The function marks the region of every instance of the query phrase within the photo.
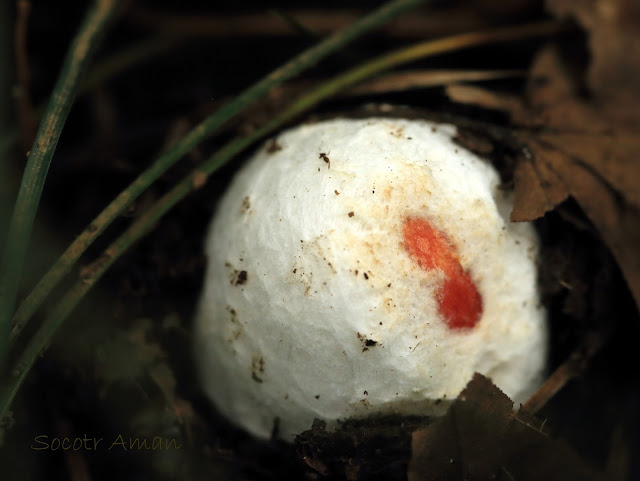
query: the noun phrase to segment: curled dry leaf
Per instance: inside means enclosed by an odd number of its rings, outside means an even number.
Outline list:
[[[565,62],[556,48],[548,47],[539,54],[530,72],[526,102],[522,103],[477,89],[449,88],[448,93],[452,99],[508,112],[517,128],[513,133],[517,143],[522,146],[521,155],[513,174],[515,195],[512,221],[530,221],[541,217],[570,196],[576,200],[611,250],[620,266],[636,302],[640,304],[640,212],[640,166],[637,155],[640,150],[640,97],[627,90],[627,95],[614,97],[599,97],[596,91],[590,100],[583,97]],[[640,63],[640,56],[632,61]]]
[[[546,5],[548,10],[557,17],[571,16],[589,33],[589,49],[591,53],[591,64],[586,81],[591,91],[597,93],[600,100],[619,102],[628,99],[637,99],[640,94],[640,84],[637,80],[640,76],[640,3],[635,0],[609,0],[605,1],[589,0],[547,0]]]
[[[640,257],[637,250],[640,245],[640,170],[637,154],[640,150],[640,116],[633,122],[608,115],[609,110],[601,110],[595,105],[580,99],[575,88],[570,89],[571,84],[556,49],[546,49],[540,55],[532,71],[529,95],[530,127],[536,128],[521,131],[516,135],[530,150],[531,156],[521,161],[514,174],[516,202],[511,220],[522,221],[538,218],[568,195],[572,196],[581,206],[617,259],[636,301],[640,302]],[[633,107],[640,114],[640,96]],[[631,107],[628,102],[620,107],[621,112]]]
[[[408,481],[513,479],[518,480],[600,480],[604,477],[592,469],[564,442],[552,438],[544,429],[544,424],[523,411],[512,412],[513,402],[485,377],[477,373],[451,407],[446,415],[427,427],[413,433],[412,446],[412,457],[408,470]]]

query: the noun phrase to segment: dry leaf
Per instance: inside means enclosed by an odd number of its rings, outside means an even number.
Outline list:
[[[557,17],[570,16],[576,19],[589,33],[589,47],[591,54],[591,64],[587,79],[590,90],[606,101],[623,101],[640,96],[640,39],[640,3],[636,0],[546,0],[547,8]]]
[[[531,70],[526,102],[520,104],[495,94],[477,89],[472,90],[448,89],[449,96],[454,100],[509,112],[516,127],[514,138],[522,147],[519,161],[514,170],[514,207],[510,217],[514,221],[530,221],[539,218],[570,196],[576,200],[613,253],[623,273],[637,304],[640,304],[640,182],[640,98],[629,93],[615,100],[607,99],[607,107],[602,109],[598,99],[583,99],[569,69],[556,48],[548,47],[539,54]]]
[[[557,16],[571,15],[588,31],[591,62],[586,80],[593,97],[588,102],[579,96],[578,91],[557,51],[548,48],[540,55],[531,72],[531,86],[528,100],[533,115],[532,124],[541,127],[540,133],[523,136],[535,156],[534,165],[536,175],[532,176],[531,168],[521,168],[520,177],[515,189],[520,198],[531,197],[523,193],[532,183],[544,181],[541,171],[553,172],[556,177],[544,191],[546,201],[538,201],[537,212],[525,201],[513,215],[514,220],[531,219],[543,214],[553,202],[547,199],[561,199],[559,192],[565,191],[575,198],[598,230],[618,261],[636,301],[640,303],[640,177],[640,85],[637,80],[640,76],[640,3],[633,0],[613,0],[605,2],[593,0],[547,0],[547,7]]]
[[[446,415],[424,429],[413,432],[412,457],[408,471],[408,481],[465,480],[469,481],[490,479],[527,481],[546,480],[598,480],[604,478],[587,466],[584,462],[565,442],[553,439],[543,431],[541,422],[521,411],[516,413],[512,411],[513,402],[484,376],[477,373],[451,407]]]
[[[578,202],[618,261],[637,303],[640,301],[640,203],[640,163],[638,157],[640,150],[640,128],[632,122],[618,120],[581,99],[571,85],[556,49],[549,48],[542,52],[532,70],[532,86],[529,93],[529,103],[531,107],[531,126],[537,129],[518,132],[517,136],[530,150],[531,158],[522,160],[515,173],[515,205],[511,220],[518,221],[532,220],[541,216],[560,202],[569,194]],[[636,106],[640,119],[640,100]],[[629,109],[628,103],[620,108]]]
[[[514,207],[510,217],[515,220],[534,219],[551,210],[569,197],[569,191],[557,174],[544,163],[535,163],[530,157],[521,160],[517,165],[514,172],[514,183],[517,187],[515,191]]]

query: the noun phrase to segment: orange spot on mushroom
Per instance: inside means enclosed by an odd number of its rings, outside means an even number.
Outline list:
[[[403,234],[404,246],[409,256],[425,270],[438,268],[442,270],[446,277],[438,295],[439,310],[449,327],[453,329],[472,328],[476,325],[482,315],[482,298],[468,272],[463,269],[459,262],[459,256],[445,233],[436,228],[427,220],[419,218],[408,218],[403,224]]]

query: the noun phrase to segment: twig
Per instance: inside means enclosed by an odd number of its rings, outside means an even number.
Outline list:
[[[384,70],[421,57],[492,41],[506,41],[533,35],[542,35],[556,30],[557,24],[544,23],[529,25],[525,27],[511,28],[461,35],[424,43],[394,52],[355,68],[325,83],[299,99],[269,122],[246,136],[232,140],[178,183],[108,247],[100,257],[83,271],[83,278],[71,287],[45,319],[16,362],[7,383],[0,392],[0,418],[4,415],[33,363],[48,343],[58,328],[87,292],[113,263],[132,245],[155,226],[159,219],[188,194],[201,185],[201,177],[210,175],[236,155],[257,140],[276,130],[286,122],[313,106],[365,78]]]
[[[589,360],[597,353],[604,344],[605,336],[601,333],[592,333],[585,336],[581,343],[571,354],[567,360],[554,371],[540,388],[522,405],[522,409],[529,413],[534,414],[544,407],[547,402],[557,394],[569,381],[583,372],[587,365]]]
[[[168,151],[162,155],[145,171],[141,174],[102,211],[74,241],[44,276],[20,306],[14,317],[14,325],[11,335],[10,343],[15,339],[25,324],[60,280],[64,277],[86,249],[132,202],[177,161],[226,122],[266,93],[271,89],[316,63],[329,54],[371,29],[397,15],[406,9],[416,5],[424,0],[393,0],[360,20],[350,27],[335,34],[297,56],[240,94],[194,128]]]
[[[9,228],[3,257],[0,266],[0,363],[6,353],[11,320],[35,216],[50,163],[63,127],[75,96],[81,77],[103,31],[118,5],[118,0],[96,0],[84,19],[83,23],[70,48],[66,58],[59,78],[54,88],[50,102],[30,152]]]
[[[474,82],[526,76],[526,72],[522,70],[438,70],[426,69],[420,70],[402,71],[379,76],[343,93],[344,96],[358,96],[403,91],[413,89],[420,89],[464,82]]]
[[[158,8],[139,7],[131,9],[127,17],[134,26],[148,30],[185,37],[235,38],[240,37],[259,36],[282,37],[300,35],[300,25],[317,35],[324,35],[346,27],[361,18],[366,12],[358,9],[278,9],[278,16],[274,16],[272,11],[263,11],[232,14],[217,12],[211,15],[189,14]],[[380,29],[379,33],[396,38],[434,38],[454,33],[477,30],[497,25],[502,19],[470,3],[448,8],[435,8],[419,12],[415,15],[404,16],[387,24]],[[296,27],[282,18],[295,19]]]
[[[25,153],[33,142],[35,136],[37,120],[30,94],[30,84],[31,86],[27,38],[28,22],[31,10],[31,2],[28,0],[19,0],[17,3],[17,16],[14,35],[17,81],[18,86],[17,95],[17,102],[18,106],[17,111],[20,127],[22,145]]]

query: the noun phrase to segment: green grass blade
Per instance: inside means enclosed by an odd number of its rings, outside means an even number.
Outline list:
[[[161,156],[108,205],[73,242],[44,276],[20,306],[14,317],[14,326],[11,334],[10,343],[16,338],[28,320],[35,312],[52,290],[69,271],[82,254],[107,227],[144,191],[169,168],[183,156],[227,121],[275,87],[316,63],[326,56],[364,33],[389,20],[403,11],[425,0],[395,0],[389,2],[352,25],[332,35],[315,46],[297,56],[240,94],[198,125],[167,152]]]
[[[213,173],[232,158],[257,140],[275,131],[283,124],[313,106],[364,79],[388,69],[420,58],[491,42],[515,40],[536,35],[546,35],[559,30],[556,23],[543,23],[514,28],[508,28],[468,34],[464,34],[422,43],[396,51],[355,68],[323,84],[301,98],[269,122],[247,136],[232,140],[177,184],[109,246],[99,258],[85,270],[85,274],[62,298],[46,318],[19,358],[11,372],[11,377],[0,392],[0,418],[1,420],[33,363],[50,341],[57,329],[89,290],[112,264],[132,245],[143,236],[174,206],[196,188],[196,178]]]
[[[5,250],[0,266],[0,360],[6,353],[13,311],[34,221],[49,166],[64,124],[69,113],[79,85],[81,76],[107,24],[119,4],[118,0],[96,0],[88,12],[68,52],[50,101],[30,152],[6,238]]]

